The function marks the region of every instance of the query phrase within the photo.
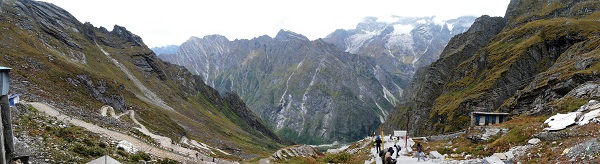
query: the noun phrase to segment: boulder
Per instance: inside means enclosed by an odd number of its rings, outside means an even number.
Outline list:
[[[528,142],[529,144],[534,145],[539,144],[537,143],[541,142],[541,140],[537,138],[532,138],[534,139],[530,139]]]
[[[494,153],[493,156],[494,156],[501,160],[507,160],[507,156],[503,153]]]
[[[483,159],[482,163],[485,164],[504,164],[504,163],[501,159],[496,156],[492,155],[493,156],[488,157],[484,159]]]
[[[571,135],[565,132],[540,132],[542,133],[535,134],[534,137],[544,141],[557,141],[565,138],[571,136]]]
[[[571,158],[582,157],[586,157],[590,155],[599,153],[600,151],[600,143],[597,138],[593,138],[595,139],[592,139],[574,146],[570,148],[566,154],[567,157]]]
[[[507,160],[511,160],[515,157],[513,153],[512,155],[512,152],[507,152],[503,154],[505,155]]]

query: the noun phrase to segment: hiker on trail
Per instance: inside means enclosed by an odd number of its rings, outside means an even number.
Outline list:
[[[389,153],[388,152],[382,151],[379,153],[380,160],[381,158],[381,163],[385,163],[385,155]]]
[[[424,162],[425,161],[426,161],[425,159],[422,145],[419,143],[417,143],[417,154],[418,160],[419,162],[422,157]]]
[[[400,141],[400,136],[398,136],[397,135],[396,140],[394,145],[397,151],[397,157],[398,157],[400,152],[402,148],[401,149],[401,145],[397,145],[397,142]]]
[[[376,140],[375,141],[376,143],[377,153],[379,153],[381,149],[382,140],[381,140],[380,136],[377,136]]]
[[[396,162],[396,160],[391,157],[393,153],[394,152],[392,147],[391,146],[388,150],[388,151],[385,155],[385,157],[383,161],[384,164],[395,164]]]

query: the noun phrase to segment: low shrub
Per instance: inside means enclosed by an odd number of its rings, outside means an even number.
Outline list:
[[[351,155],[347,153],[338,153],[336,154],[329,154],[322,158],[322,161],[328,163],[350,163],[351,159]]]

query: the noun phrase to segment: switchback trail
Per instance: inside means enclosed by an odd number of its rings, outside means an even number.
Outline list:
[[[108,116],[116,119],[120,119],[120,117],[129,114],[130,119],[137,125],[140,127],[134,127],[134,128],[158,142],[162,147],[169,149],[175,152],[180,152],[178,153],[185,154],[194,155],[199,152],[194,150],[182,147],[173,143],[173,142],[170,138],[152,133],[143,125],[135,118],[135,111],[131,110],[121,113],[123,114],[116,115],[114,110],[115,109],[110,106],[106,105],[102,107],[100,112],[101,116],[107,117]],[[106,114],[109,112],[110,116]]]
[[[82,127],[92,132],[100,134],[106,135],[116,140],[123,140],[127,141],[131,143],[139,150],[156,156],[162,158],[167,158],[175,160],[179,162],[186,163],[197,163],[200,161],[192,161],[192,159],[188,157],[158,148],[151,145],[138,139],[128,135],[103,128],[93,124],[62,114],[57,110],[50,106],[44,103],[34,102],[29,102],[25,104],[31,105],[39,111],[49,116],[55,117],[59,120],[70,123],[76,126]],[[130,116],[133,118],[133,115]]]

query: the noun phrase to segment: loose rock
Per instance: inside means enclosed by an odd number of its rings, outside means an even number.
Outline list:
[[[534,139],[530,139],[528,142],[529,144],[534,145],[539,144],[537,143],[541,142],[541,140],[537,138],[532,138]]]

